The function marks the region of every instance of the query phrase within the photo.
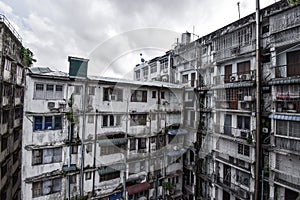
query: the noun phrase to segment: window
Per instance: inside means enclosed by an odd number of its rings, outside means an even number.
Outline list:
[[[22,77],[23,75],[23,71],[22,67],[18,65],[17,68],[17,75],[18,77]]]
[[[110,115],[109,124],[110,126],[114,126],[114,116],[112,115]]]
[[[89,115],[88,118],[88,123],[94,123],[94,116],[93,115]]]
[[[300,75],[300,70],[299,66],[300,62],[300,50],[296,51],[290,52],[287,53],[287,77],[298,76]]]
[[[109,88],[103,88],[103,101],[109,101]]]
[[[56,179],[52,179],[38,182],[34,182],[32,185],[32,194],[33,198],[37,197],[51,194],[56,193],[61,191],[62,186],[62,182],[61,178],[54,178]]]
[[[53,99],[54,97],[54,85],[50,84],[52,85],[48,84],[46,86],[46,99]]]
[[[300,138],[300,122],[292,121],[276,120],[276,134],[278,135],[282,135],[294,137]]]
[[[23,94],[23,88],[16,87],[15,94],[16,98],[21,98]]]
[[[184,75],[182,77],[182,83],[188,83],[188,74]]]
[[[86,151],[87,153],[92,152],[92,150],[93,144],[90,143],[86,145]]]
[[[85,175],[85,180],[91,180],[91,172],[86,172]]]
[[[119,115],[116,115],[116,126],[121,126],[121,117],[123,116]]]
[[[88,89],[88,94],[91,95],[95,95],[95,86],[89,86]]]
[[[145,114],[131,114],[130,117],[130,126],[133,126],[146,125],[146,121],[147,115]]]
[[[77,175],[75,174],[73,175],[71,175],[70,178],[70,184],[76,184],[77,182]]]
[[[117,88],[103,88],[103,101],[123,101],[123,89]]]
[[[2,178],[6,175],[7,171],[7,164],[5,161],[3,164],[2,162],[1,169],[1,178]]]
[[[117,172],[106,174],[100,176],[100,180],[98,181],[103,182],[101,181],[106,181],[118,178],[120,177],[120,171],[117,171]]]
[[[22,118],[23,112],[22,108],[16,108],[15,111],[15,119],[17,119]]]
[[[116,146],[115,147],[112,143],[112,146],[102,146],[101,149],[101,156],[106,155],[114,154],[116,153],[120,153],[121,151],[120,147]]]
[[[250,156],[250,147],[247,145],[242,144],[238,144],[238,154],[245,155],[246,156]]]
[[[12,96],[12,89],[11,85],[5,84],[4,83],[3,92],[3,96],[8,97]]]
[[[61,115],[58,115],[54,116],[34,116],[34,131],[51,130],[57,130],[62,129],[62,119]]]
[[[71,153],[73,154],[77,154],[78,152],[78,146],[76,145],[72,146],[71,147]]]
[[[41,99],[63,99],[63,85],[55,84],[50,84],[36,83],[35,85],[34,98]]]
[[[160,61],[160,66],[161,70],[163,73],[167,73],[168,67],[168,59],[164,59]]]
[[[81,86],[80,85],[76,85],[75,87],[74,85],[74,94],[80,94],[81,92]]]
[[[8,141],[8,135],[3,135],[1,139],[1,152],[7,149]]]
[[[102,120],[103,118],[102,123],[102,127],[111,127],[120,126],[121,124],[121,115],[103,115]]]
[[[146,147],[146,138],[139,138],[138,141],[138,148],[141,149],[145,149]]]
[[[250,130],[250,117],[248,116],[237,116],[237,128],[240,129],[245,129]]]
[[[155,65],[151,66],[150,67],[151,73],[156,73],[157,71],[157,66]]]
[[[245,186],[249,187],[250,183],[250,174],[247,173],[239,170],[236,170],[236,179],[237,183],[241,184]]]
[[[5,59],[4,69],[8,71],[11,71],[11,67],[12,61],[7,59]]]
[[[130,150],[136,150],[136,140],[137,139],[134,138],[130,139]]]
[[[143,70],[143,75],[146,79],[148,77],[148,73],[149,73],[148,67],[145,67]]]
[[[152,98],[156,98],[156,91],[152,91]]]
[[[141,90],[135,90],[130,92],[132,93],[131,97],[131,102],[147,102],[147,91]]]
[[[33,150],[32,153],[32,165],[44,164],[53,163],[61,162],[62,160],[62,149],[60,146],[59,148],[55,148],[43,149]]]
[[[135,76],[138,81],[140,78],[140,70],[138,70],[135,72]]]
[[[237,63],[237,74],[240,75],[245,74],[249,74],[250,72],[250,61],[246,61],[246,62]]]
[[[103,127],[107,127],[108,125],[108,115],[103,115],[103,119],[102,124]]]
[[[161,99],[165,99],[165,92],[163,90],[161,93]]]

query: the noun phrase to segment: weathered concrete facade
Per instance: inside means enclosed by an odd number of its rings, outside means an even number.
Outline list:
[[[93,199],[155,199],[156,196],[160,198],[168,195],[181,200],[182,192],[182,154],[187,147],[191,145],[188,132],[181,127],[182,93],[182,86],[163,82],[144,82],[97,77],[73,78],[63,72],[54,72],[47,68],[32,68],[26,77],[25,106],[24,104],[23,155],[24,159],[22,163],[22,199],[62,199],[83,196]]]
[[[1,63],[0,72],[0,139],[0,163],[1,167],[0,172],[1,175],[0,180],[0,199],[20,199],[21,194],[20,190],[21,182],[20,184],[21,174],[20,168],[21,164],[21,138],[22,126],[23,104],[23,98],[24,84],[23,73],[24,67],[21,63],[21,51],[23,47],[21,38],[4,15],[0,15],[0,65]]]
[[[285,1],[280,1],[261,10],[260,19],[261,28],[260,32],[261,48],[261,101],[261,117],[256,115],[256,56],[255,47],[256,43],[255,14],[247,16],[194,41],[190,41],[188,32],[183,34],[181,43],[171,50],[173,63],[171,67],[173,73],[174,81],[185,86],[184,112],[183,110],[182,120],[191,127],[190,132],[194,126],[197,137],[194,147],[195,159],[189,156],[186,162],[193,160],[197,167],[185,167],[183,191],[186,199],[254,199],[255,185],[255,179],[263,180],[258,188],[264,188],[260,191],[264,199],[296,199],[299,195],[300,176],[298,172],[299,165],[299,134],[300,130],[299,99],[299,22],[299,6],[291,6]],[[261,144],[260,155],[256,155],[256,117],[260,117],[261,127]],[[255,176],[257,159],[261,160],[262,164],[259,178]],[[186,155],[194,155],[189,151]],[[196,174],[196,182],[192,177]]]

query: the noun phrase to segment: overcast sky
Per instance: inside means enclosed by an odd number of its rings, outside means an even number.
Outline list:
[[[80,0],[2,0],[0,4],[0,12],[5,15],[14,26],[23,39],[23,45],[30,48],[34,53],[37,61],[33,66],[45,66],[68,72],[67,56],[76,56],[90,59],[89,68],[89,74],[102,76],[125,77],[131,77],[132,70],[136,64],[140,62],[139,54],[143,52],[143,57],[148,60],[158,55],[162,55],[173,46],[181,33],[186,31],[193,32],[193,26],[195,35],[203,36],[238,19],[238,13],[237,2],[240,1],[241,18],[255,11],[255,0],[157,0],[90,0],[86,1]],[[260,0],[261,8],[265,7],[275,2],[275,0]]]

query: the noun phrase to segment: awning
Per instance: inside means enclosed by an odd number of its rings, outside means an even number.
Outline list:
[[[295,84],[300,83],[300,79],[298,78],[293,78],[295,79],[291,78],[284,78],[286,79],[273,80],[269,82],[269,85],[274,85],[289,84]]]
[[[254,83],[252,82],[233,82],[235,83],[230,83],[217,85],[212,87],[212,89],[217,89],[232,88],[248,87],[250,87],[254,86]]]
[[[185,129],[178,129],[174,130],[168,130],[168,134],[171,135],[181,135],[188,134],[188,131]]]
[[[269,118],[274,119],[282,120],[293,121],[300,121],[300,116],[284,115],[271,114],[269,117]]]
[[[126,167],[124,163],[118,163],[120,164],[116,164],[109,166],[102,167],[99,169],[98,170],[99,175],[102,175],[111,173],[126,169]]]
[[[62,170],[64,172],[70,172],[78,170],[77,169],[76,164],[71,164],[69,168],[68,165],[63,165]]]
[[[119,138],[117,139],[110,139],[98,140],[97,142],[100,146],[104,147],[105,146],[109,146],[118,145],[125,144],[127,143],[127,139],[123,138]]]
[[[114,200],[122,198],[123,194],[122,196],[122,192],[118,192],[118,193],[113,194],[109,196],[109,200]]]
[[[175,150],[177,151],[173,151],[167,152],[167,155],[171,157],[173,156],[173,157],[182,155],[185,151],[181,150]]]
[[[149,189],[150,188],[150,184],[146,182],[144,183],[142,183],[134,185],[127,187],[128,196],[129,195],[130,195],[138,193]]]

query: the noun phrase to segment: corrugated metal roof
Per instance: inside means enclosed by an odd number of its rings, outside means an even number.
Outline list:
[[[236,83],[230,83],[214,86],[210,89],[218,89],[231,88],[235,88],[246,87],[250,87],[254,86],[254,83],[252,82],[240,82]]]

